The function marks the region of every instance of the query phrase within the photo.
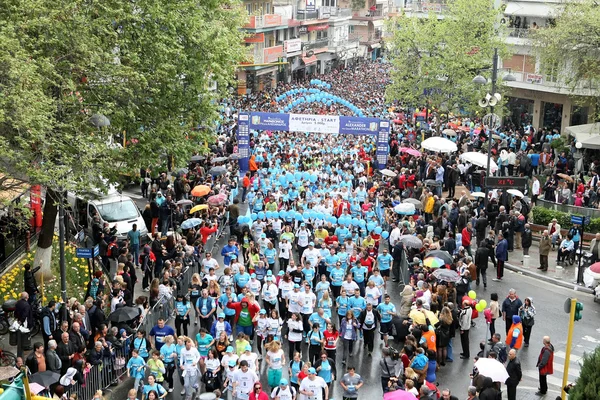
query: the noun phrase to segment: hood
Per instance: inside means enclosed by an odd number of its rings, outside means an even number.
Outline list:
[[[512,318],[512,323],[515,324],[521,323],[521,319],[518,315],[514,315]]]
[[[532,297],[527,297],[525,298],[529,300],[531,305],[533,305],[533,301]]]
[[[494,387],[493,386],[493,382],[491,378],[489,377],[485,377],[483,381],[483,388],[485,389]]]
[[[406,285],[401,293],[401,296],[408,296],[408,295],[412,296],[413,294],[413,290],[411,286],[407,285]]]

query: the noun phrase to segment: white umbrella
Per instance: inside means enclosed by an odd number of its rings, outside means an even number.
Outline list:
[[[480,358],[474,365],[478,370],[481,375],[491,378],[493,382],[500,382],[504,383],[509,376],[504,365],[495,359],[487,358]]]
[[[423,208],[422,202],[420,200],[413,198],[408,198],[403,200],[402,199],[402,203],[407,203],[414,204],[416,208],[420,209]]]
[[[444,129],[441,133],[447,136],[457,136],[457,133],[452,129]]]
[[[514,196],[516,196],[522,198],[524,197],[524,194],[520,191],[516,189],[508,189],[507,192],[508,193]]]
[[[481,192],[474,192],[470,194],[472,195],[470,196],[477,198],[485,198],[485,193]]]
[[[402,203],[400,204],[399,204],[394,207],[394,211],[399,214],[407,215],[411,215],[415,214],[416,210],[415,205],[410,203]]]
[[[467,152],[460,155],[460,158],[475,165],[479,166],[483,168],[487,168],[488,157],[487,154],[476,152]],[[498,168],[497,164],[492,160],[490,158],[490,171],[495,172]]]
[[[425,140],[421,143],[421,147],[424,149],[437,152],[448,153],[455,152],[457,151],[457,147],[455,143],[445,138],[439,137],[432,137]]]
[[[393,171],[389,169],[382,169],[380,172],[382,175],[390,177],[395,177],[397,174]]]

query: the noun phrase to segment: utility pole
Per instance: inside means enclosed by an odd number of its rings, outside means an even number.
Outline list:
[[[566,400],[567,393],[563,390],[567,386],[568,380],[568,375],[571,352],[573,333],[574,326],[574,322],[580,320],[582,317],[583,303],[578,302],[576,298],[567,298],[564,305],[564,311],[569,313],[569,322],[568,335],[565,353],[565,359],[562,383],[561,390],[561,400]]]

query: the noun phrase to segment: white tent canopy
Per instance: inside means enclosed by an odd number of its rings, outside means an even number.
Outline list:
[[[566,128],[566,132],[573,137],[582,144],[583,148],[594,149],[600,149],[600,123],[594,123],[592,124],[588,124],[572,126]]]

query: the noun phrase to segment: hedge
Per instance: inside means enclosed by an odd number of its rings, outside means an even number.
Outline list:
[[[541,206],[537,206],[532,209],[533,217],[533,223],[539,225],[548,225],[555,217],[562,228],[568,229],[572,225],[571,220],[571,214],[546,208]],[[600,232],[600,218],[593,218],[590,223],[590,224],[585,227],[584,231],[590,233],[595,233]]]

